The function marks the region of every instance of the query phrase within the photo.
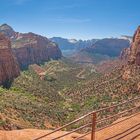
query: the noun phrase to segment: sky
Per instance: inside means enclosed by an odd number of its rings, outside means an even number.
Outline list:
[[[13,27],[15,31],[22,32],[32,32],[43,35],[49,37],[62,37],[66,38],[85,39],[99,38],[114,37],[119,37],[122,35],[128,35],[132,36],[138,25],[140,25],[140,0],[0,0],[0,24],[6,23]]]

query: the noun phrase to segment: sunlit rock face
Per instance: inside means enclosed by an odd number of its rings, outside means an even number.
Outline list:
[[[6,36],[10,38],[14,37],[16,34],[16,33],[12,28],[11,26],[10,28],[10,26],[6,24],[2,24],[0,27],[0,32],[4,34]]]
[[[129,64],[133,64],[140,65],[140,26],[139,26],[134,35],[130,49],[130,55],[129,60]]]
[[[25,34],[19,34],[16,39],[16,40],[12,42],[12,48],[14,53],[17,58],[18,61],[21,68],[26,68],[31,64],[38,64],[42,63],[51,59],[57,59],[61,58],[62,54],[60,50],[56,44],[54,43],[53,43],[45,37],[38,35],[37,35],[33,33],[29,33]]]
[[[58,59],[62,57],[62,54],[58,46],[47,38],[43,36],[32,33],[19,33],[14,31],[9,25],[5,24],[4,24],[0,26],[0,32],[4,34],[6,36],[11,40],[11,44],[12,50],[17,59],[18,62],[21,69],[28,68],[29,65],[32,64],[39,64],[47,61],[51,59]]]
[[[13,54],[11,48],[11,43],[9,39],[4,36],[4,35],[0,33],[0,85],[8,86],[8,85],[10,82],[11,81],[20,74],[20,70],[16,59]]]

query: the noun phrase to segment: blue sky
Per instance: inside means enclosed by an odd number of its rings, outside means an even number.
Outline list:
[[[0,0],[0,24],[6,23],[12,26],[16,31],[23,32],[32,32],[40,34],[49,37],[58,36],[67,38],[86,39],[96,38],[113,37],[118,37],[122,35],[133,35],[133,34],[137,27],[140,23],[140,0]]]

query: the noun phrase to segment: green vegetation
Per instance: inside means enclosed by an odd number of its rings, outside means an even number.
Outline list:
[[[107,75],[103,75],[96,72],[93,65],[82,65],[74,63],[67,59],[56,61],[51,61],[41,66],[46,72],[44,79],[40,79],[40,77],[31,70],[23,71],[19,77],[13,82],[12,86],[9,90],[0,88],[0,116],[1,120],[0,123],[0,127],[3,126],[3,127],[8,125],[8,129],[31,128],[53,128],[64,124],[88,112],[99,109],[103,107],[109,106],[116,103],[138,96],[139,94],[137,87],[140,77],[139,70],[135,70],[135,72],[131,78],[127,81],[122,79],[122,69],[116,69]],[[104,117],[108,115],[108,112],[104,112],[101,114],[99,114],[99,117]],[[119,108],[115,111],[123,110],[123,108]],[[76,124],[75,127],[80,124]]]

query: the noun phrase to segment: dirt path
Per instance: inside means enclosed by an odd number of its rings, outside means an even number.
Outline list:
[[[127,118],[123,118],[123,121],[119,122],[118,123],[113,125],[97,132],[96,133],[96,140],[140,140],[140,114],[137,114],[137,115]],[[5,131],[0,131],[0,140],[34,140],[34,139],[47,133],[51,131],[49,130],[44,130],[28,129],[26,129],[24,130]],[[63,134],[67,133],[68,132],[64,132],[60,131],[52,135],[52,136],[41,139],[42,140],[50,140],[54,138]],[[81,135],[79,134],[75,133],[71,135],[62,139],[62,138],[58,140],[73,140],[77,137]],[[90,135],[86,137],[88,138],[84,138],[81,140],[90,140]]]
[[[76,75],[76,77],[80,79],[84,79],[85,77],[86,76],[82,75],[85,71],[84,67],[83,70]]]

